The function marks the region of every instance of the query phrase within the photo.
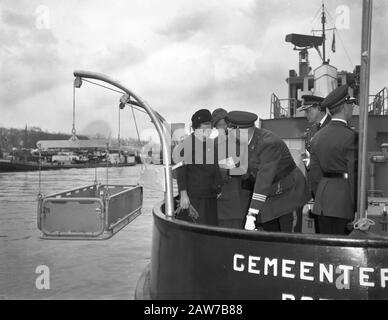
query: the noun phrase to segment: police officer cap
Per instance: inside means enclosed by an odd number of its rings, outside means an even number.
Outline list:
[[[321,104],[324,99],[323,97],[312,95],[303,95],[302,97],[303,101],[303,105],[299,108],[298,107],[297,111],[303,111],[311,107],[320,106]]]
[[[259,118],[258,117],[257,115],[253,113],[241,111],[231,111],[233,112],[229,112],[226,118],[229,123],[230,126],[240,128],[248,128],[254,126],[255,121]]]
[[[225,109],[219,108],[215,110],[214,110],[212,114],[213,124],[215,127],[219,121],[226,118],[226,117],[228,113]]]
[[[342,85],[333,91],[326,97],[322,103],[322,107],[331,110],[337,107],[346,102],[355,102],[356,100],[355,98],[351,97],[350,96],[348,92],[350,86],[346,85]]]
[[[194,113],[194,114],[191,119],[193,128],[198,128],[202,123],[211,122],[212,122],[212,116],[209,110],[205,109],[201,109]]]

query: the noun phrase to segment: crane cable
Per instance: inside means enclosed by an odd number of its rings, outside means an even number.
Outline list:
[[[138,144],[140,148],[141,144],[141,141],[137,123],[136,118],[134,112],[134,110],[136,110],[143,113],[148,115],[149,114],[145,111],[140,109],[133,106],[130,100],[129,100],[128,104],[130,105],[134,121],[138,139]],[[111,88],[107,86],[91,81],[87,79],[81,79],[85,82],[104,88],[113,92],[119,93],[124,95],[126,93],[125,92]],[[73,94],[73,125],[74,135],[75,133],[75,89],[74,87]],[[106,154],[107,167],[106,174],[106,182],[108,185],[108,163],[109,149],[107,145]],[[119,112],[119,136],[120,134],[120,129],[121,131],[120,124],[120,109]],[[97,181],[97,174],[95,171],[95,181]],[[146,168],[146,164],[141,161],[141,164],[145,166]],[[120,145],[120,140],[119,143]]]
[[[135,126],[138,140],[138,148],[142,147],[141,146],[141,140],[138,127],[133,105],[130,103],[131,110]],[[146,163],[147,162],[143,161],[142,157],[140,157],[141,159],[140,158],[141,163],[141,167],[145,166],[144,167],[146,170],[147,168]]]
[[[38,193],[37,198],[40,203],[41,198],[42,199],[43,199],[43,195],[41,191],[41,170],[42,172],[41,168],[42,164],[41,157],[41,147],[39,143],[38,148],[38,152],[39,156],[38,163]]]
[[[72,125],[72,140],[75,140],[76,136],[75,121],[75,110],[76,106],[75,95],[75,85],[73,85],[73,109],[72,122],[73,120]]]

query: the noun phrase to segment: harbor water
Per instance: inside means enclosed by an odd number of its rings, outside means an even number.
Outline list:
[[[162,199],[164,193],[144,188],[144,194],[142,215],[109,240],[103,241],[79,241],[45,240],[40,239],[41,234],[37,227],[37,201],[39,172],[19,172],[17,173],[0,173],[0,300],[5,299],[133,299],[137,280],[145,266],[149,263],[150,257],[152,226],[152,207]],[[41,190],[44,195],[92,184],[95,178],[95,169],[70,169],[64,170],[42,172]],[[108,174],[109,184],[136,184],[139,180],[140,166],[133,167],[109,168]],[[50,289],[37,289],[36,284],[40,266],[48,266]],[[99,168],[97,172],[98,183],[106,183],[106,168]]]

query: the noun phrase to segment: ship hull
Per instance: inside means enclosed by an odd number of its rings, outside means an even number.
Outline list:
[[[333,237],[314,235],[256,232],[207,227],[176,220],[167,220],[159,207],[154,209],[153,241],[151,263],[139,282],[136,298],[169,299],[225,299],[229,300],[242,299],[254,300],[279,299],[388,299],[388,243],[381,238],[371,239],[348,237]]]
[[[37,162],[15,161],[0,161],[0,172],[12,172],[35,171],[39,171],[39,165]],[[64,169],[85,168],[106,167],[106,164],[102,163],[98,164],[90,163],[83,163],[63,164],[59,164],[55,163],[51,164],[47,163],[41,165],[41,170],[57,170]],[[137,164],[134,161],[133,163],[123,164],[119,164],[109,165],[109,167],[116,167],[133,166]]]

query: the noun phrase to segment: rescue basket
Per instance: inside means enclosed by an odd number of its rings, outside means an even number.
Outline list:
[[[38,227],[42,232],[42,239],[93,240],[104,240],[110,238],[141,214],[142,203],[143,199],[143,190],[141,186],[135,185],[108,185],[94,184],[66,191],[39,198],[38,209]]]

